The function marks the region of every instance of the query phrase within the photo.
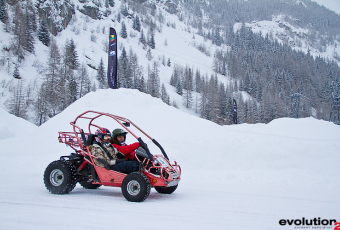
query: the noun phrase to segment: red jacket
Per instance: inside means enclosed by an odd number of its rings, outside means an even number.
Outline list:
[[[114,143],[112,144],[117,150],[125,155],[125,158],[123,158],[127,160],[129,159],[133,159],[135,155],[135,150],[140,147],[140,144],[137,142],[134,143],[129,145],[119,145]]]

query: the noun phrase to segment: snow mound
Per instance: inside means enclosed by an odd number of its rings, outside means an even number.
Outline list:
[[[322,120],[318,120],[314,118],[310,117],[308,118],[302,118],[298,119],[290,118],[282,118],[274,120],[269,123],[265,126],[260,127],[258,130],[259,133],[264,133],[272,135],[280,135],[288,137],[299,138],[315,139],[324,140],[329,139],[335,139],[340,140],[339,134],[340,130],[340,126],[336,125],[333,123]]]
[[[27,135],[18,143],[17,138],[0,139],[1,149],[0,153],[2,161],[6,163],[0,169],[1,174],[0,181],[4,187],[1,192],[2,214],[0,218],[0,229],[70,229],[75,230],[112,228],[112,223],[119,229],[132,229],[127,223],[137,224],[154,215],[153,224],[146,228],[151,230],[161,226],[165,229],[250,229],[239,220],[249,220],[255,230],[270,229],[280,229],[279,219],[295,219],[305,215],[309,219],[316,217],[334,218],[334,213],[339,213],[339,188],[338,183],[340,168],[338,168],[340,140],[335,138],[340,136],[339,126],[311,118],[298,119],[284,118],[275,120],[268,124],[222,126],[188,114],[165,104],[161,100],[135,90],[123,89],[116,90],[106,89],[87,94],[38,128],[1,110],[1,130],[13,130],[12,136],[17,136],[16,129],[21,133],[36,132],[32,135]],[[146,202],[138,204],[127,202],[121,193],[121,189],[103,186],[98,189],[90,191],[78,185],[70,194],[59,196],[52,195],[45,189],[42,178],[45,168],[49,163],[73,152],[71,148],[57,141],[58,131],[72,131],[70,123],[79,115],[88,110],[105,112],[128,118],[161,144],[172,162],[176,160],[182,169],[182,179],[175,193],[170,195],[158,194],[153,188]],[[96,219],[112,219],[112,221],[88,222],[88,216],[95,214]],[[153,143],[142,137],[150,148],[152,154],[160,154],[152,149]],[[127,142],[136,142],[130,133],[127,137]],[[74,216],[79,219],[76,223],[66,216]],[[113,205],[117,211],[114,216],[110,211]],[[110,131],[118,126],[106,124]],[[134,211],[137,205],[146,211]],[[54,225],[56,218],[61,221]],[[158,207],[168,207],[165,211]],[[164,226],[164,222],[173,224]],[[94,208],[88,209],[89,205]]]
[[[36,131],[38,127],[35,125],[21,118],[15,116],[11,114],[4,110],[4,109],[0,108],[0,118],[1,116],[0,123],[0,140],[3,139],[21,137],[26,136],[32,134]]]

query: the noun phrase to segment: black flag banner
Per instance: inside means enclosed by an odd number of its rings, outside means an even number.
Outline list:
[[[237,104],[235,99],[233,99],[233,108],[234,112],[233,117],[233,123],[236,124],[237,124]]]
[[[108,69],[107,73],[108,79],[108,83],[109,87],[113,89],[117,89],[118,88],[117,85],[117,36],[116,32],[114,28],[110,28],[109,43],[108,63]]]

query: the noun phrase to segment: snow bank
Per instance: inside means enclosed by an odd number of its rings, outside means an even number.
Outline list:
[[[21,129],[23,133],[35,132],[19,142],[14,138],[0,139],[1,150],[0,155],[3,162],[9,162],[0,168],[0,183],[5,185],[1,190],[0,229],[102,229],[106,228],[129,229],[133,226],[137,226],[141,229],[179,229],[249,229],[248,224],[244,224],[245,219],[256,230],[271,229],[280,229],[279,220],[284,218],[293,219],[304,217],[310,219],[320,217],[330,219],[339,213],[339,195],[340,189],[337,183],[340,172],[338,165],[340,142],[340,126],[311,118],[299,119],[281,118],[268,124],[220,126],[166,105],[161,100],[134,90],[123,89],[115,90],[106,89],[90,93],[75,102],[62,112],[38,128],[1,110],[1,126],[9,130]],[[171,161],[175,160],[182,166],[182,179],[176,192],[170,195],[160,195],[153,189],[145,202],[139,204],[126,202],[119,188],[101,187],[95,190],[85,190],[78,185],[69,195],[52,195],[44,187],[42,177],[46,166],[63,155],[67,155],[73,150],[57,141],[58,131],[71,131],[70,122],[87,110],[102,111],[125,117],[131,120],[163,146]],[[144,138],[153,153],[158,153],[151,142]],[[110,131],[118,126],[107,123]],[[146,219],[152,219],[152,224],[144,225]],[[88,215],[99,221],[88,221]],[[128,142],[134,142],[133,137],[128,135]],[[17,133],[13,132],[12,136],[16,137]]]
[[[4,109],[0,108],[0,118],[1,116],[0,123],[0,139],[14,138],[19,137],[29,136],[30,135],[36,131],[38,127],[31,123],[21,118],[15,116],[11,114],[4,110]]]
[[[296,138],[312,139],[325,140],[340,140],[340,136],[338,135],[340,131],[340,126],[334,124],[323,120],[318,120],[314,118],[311,117],[307,118],[301,118],[297,119],[293,118],[281,118],[274,120],[267,124],[261,124],[251,125],[247,124],[235,125],[231,126],[231,129],[239,131],[249,131],[254,133],[272,135],[285,137]]]

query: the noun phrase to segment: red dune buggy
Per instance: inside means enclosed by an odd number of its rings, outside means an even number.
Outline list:
[[[106,186],[120,187],[124,196],[128,201],[137,202],[143,202],[149,195],[151,187],[155,188],[157,192],[164,194],[171,194],[176,190],[181,177],[181,169],[177,162],[171,164],[167,155],[161,145],[128,119],[107,113],[92,111],[87,111],[78,116],[71,124],[73,128],[73,132],[59,132],[58,142],[65,143],[76,151],[68,156],[61,156],[59,160],[51,162],[47,167],[44,173],[44,182],[47,189],[54,194],[66,194],[72,191],[77,183],[88,189],[95,189],[103,185]],[[128,174],[122,173],[101,167],[95,165],[94,160],[105,161],[90,154],[89,147],[93,142],[96,135],[94,133],[96,129],[103,127],[113,129],[109,122],[117,123],[139,141],[141,147],[136,150],[135,157],[140,164],[139,171]],[[134,129],[150,139],[159,149],[162,155],[152,155],[146,143],[131,131]],[[84,131],[81,127],[87,126],[88,132]]]

